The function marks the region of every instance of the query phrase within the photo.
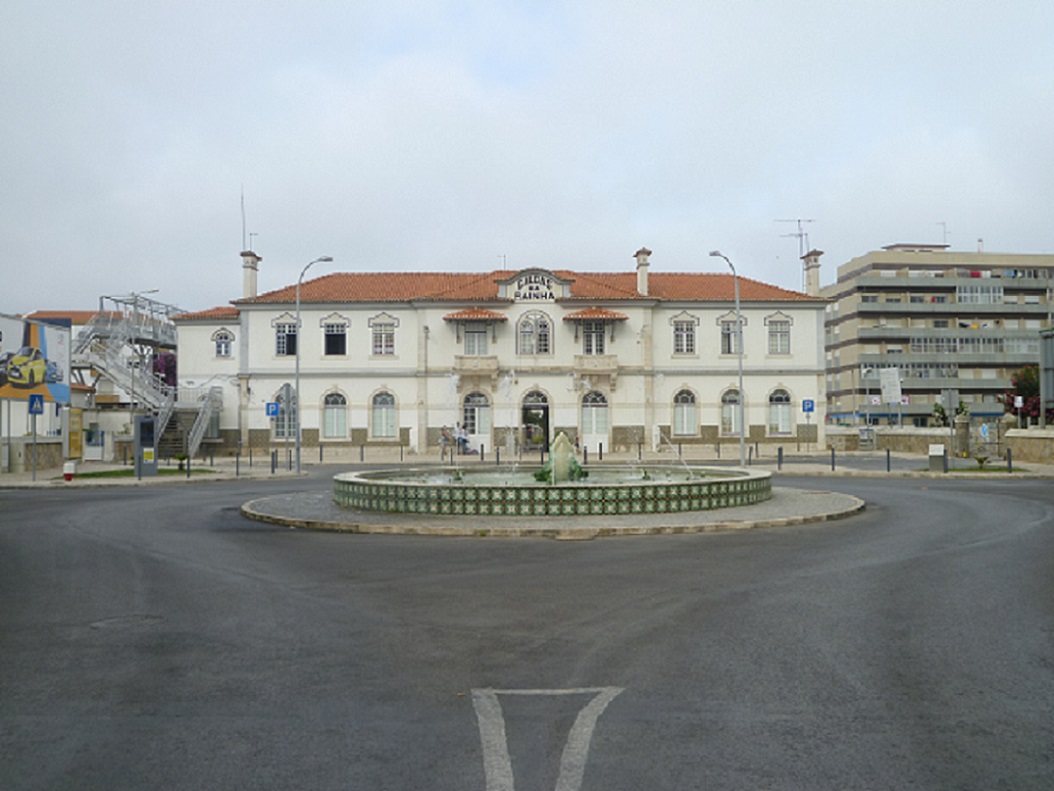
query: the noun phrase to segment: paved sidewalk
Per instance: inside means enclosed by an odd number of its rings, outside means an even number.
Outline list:
[[[973,459],[950,458],[949,463],[953,469],[963,470],[955,473],[929,472],[929,457],[913,454],[891,453],[888,457],[885,451],[835,453],[833,470],[830,451],[785,454],[782,467],[771,449],[765,448],[763,457],[749,459],[749,467],[772,472],[775,476],[788,475],[874,476],[947,477],[951,480],[972,476],[996,479],[1054,477],[1054,466],[1015,460],[1013,474],[1005,472],[1005,462],[995,459],[990,466],[1002,465],[1002,471],[968,472],[964,470],[977,466]],[[34,481],[32,472],[0,473],[0,488],[22,488],[34,486],[68,488],[110,486],[129,486],[192,483],[239,478],[259,479],[297,476],[285,457],[272,474],[269,455],[255,457],[251,468],[246,458],[237,461],[231,457],[216,458],[213,464],[196,460],[191,464],[192,475],[170,473],[151,478],[119,477],[85,477],[84,473],[131,469],[126,465],[98,462],[77,462],[77,473],[71,482],[64,481],[61,467],[38,470]],[[328,453],[323,465],[330,467],[343,465],[350,469],[389,467],[437,467],[441,462],[433,455],[406,455],[401,459],[398,451],[385,453],[370,449],[361,462],[359,452]],[[727,449],[722,456],[685,454],[684,464],[726,467],[738,467],[738,456],[731,458]],[[643,453],[643,464],[680,464],[676,452],[667,451],[663,453]],[[603,464],[638,464],[637,453],[607,454],[603,458]],[[489,456],[483,463],[473,455],[455,458],[455,464],[468,468],[494,462]],[[301,467],[306,475],[319,467],[315,454],[305,454]],[[519,463],[523,466],[537,465],[537,459],[525,457]],[[176,470],[175,465],[161,466],[163,470]]]

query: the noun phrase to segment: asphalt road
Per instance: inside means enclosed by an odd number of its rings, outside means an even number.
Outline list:
[[[988,482],[782,477],[778,485],[851,492],[869,501],[864,514],[834,523],[743,532],[562,542],[538,539],[456,539],[311,533],[248,522],[236,512],[241,502],[267,493],[326,486],[324,479],[217,483],[132,489],[0,491],[0,787],[7,789],[426,789],[438,791],[621,791],[703,789],[1050,789],[1054,785],[1054,487],[1049,480]]]

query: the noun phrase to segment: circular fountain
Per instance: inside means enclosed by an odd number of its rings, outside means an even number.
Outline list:
[[[399,469],[335,475],[333,502],[344,508],[379,512],[438,515],[523,516],[568,516],[654,514],[699,511],[758,503],[771,498],[771,474],[763,471],[664,464],[578,465],[568,438],[562,432],[553,444],[549,463],[541,470],[518,465]]]

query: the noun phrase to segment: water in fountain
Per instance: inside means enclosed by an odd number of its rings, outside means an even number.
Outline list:
[[[691,468],[681,455],[677,447],[671,442],[669,438],[660,432],[658,436],[660,440],[660,450],[663,442],[671,448],[671,450],[677,453],[677,457],[687,473],[690,480],[695,477]]]

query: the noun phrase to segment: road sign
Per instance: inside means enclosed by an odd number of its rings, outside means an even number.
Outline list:
[[[44,412],[44,399],[42,394],[30,394],[29,399],[29,413],[33,415],[42,415]]]
[[[803,399],[802,404],[802,411],[805,413],[811,413],[815,411],[815,401],[811,399]]]
[[[266,417],[279,417],[279,402],[266,402]]]

